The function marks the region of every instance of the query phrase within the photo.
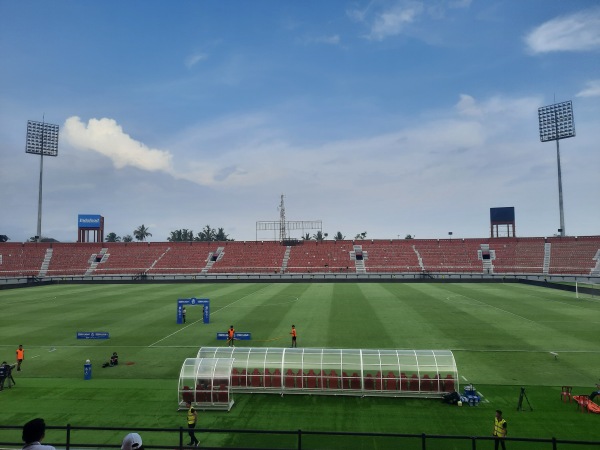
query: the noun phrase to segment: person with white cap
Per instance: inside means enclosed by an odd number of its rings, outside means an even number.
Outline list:
[[[124,438],[122,443],[121,450],[143,450],[143,444],[141,436],[137,433],[129,433]]]

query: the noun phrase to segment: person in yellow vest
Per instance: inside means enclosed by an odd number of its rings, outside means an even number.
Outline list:
[[[292,328],[290,333],[292,336],[292,348],[297,347],[297,335],[295,325],[292,325]]]
[[[21,371],[21,364],[24,358],[24,350],[22,345],[19,345],[18,349],[16,350],[17,366],[17,371]]]
[[[495,439],[494,441],[495,445],[495,450],[498,450],[499,446],[504,450],[506,449],[505,444],[505,438],[507,434],[507,423],[505,419],[503,419],[501,410],[496,410],[496,413],[494,421],[494,426],[493,435]]]
[[[191,402],[187,402],[186,404],[188,408],[187,416],[188,432],[190,439],[190,443],[187,445],[197,447],[199,446],[199,442],[195,435],[194,429],[195,429],[197,421],[197,411],[192,407]]]

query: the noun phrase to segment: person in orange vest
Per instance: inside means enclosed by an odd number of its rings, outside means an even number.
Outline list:
[[[17,371],[21,371],[21,364],[24,358],[24,350],[22,345],[19,345],[18,349],[16,351],[17,367]]]
[[[507,434],[507,423],[505,419],[503,419],[501,410],[496,410],[496,413],[494,421],[494,429],[493,431],[495,450],[498,450],[500,444],[503,450],[506,450],[505,443],[505,438]]]
[[[231,325],[229,330],[228,331],[228,346],[235,347],[234,343],[234,339],[235,331],[233,325]]]
[[[297,334],[296,330],[295,325],[292,325],[292,328],[290,333],[292,336],[292,348],[297,347]]]

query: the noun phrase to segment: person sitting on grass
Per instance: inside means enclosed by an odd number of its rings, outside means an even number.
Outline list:
[[[106,362],[102,365],[103,368],[108,367],[112,367],[118,365],[118,357],[117,352],[113,352],[112,357],[111,355],[110,361]]]
[[[599,395],[600,395],[600,384],[597,384],[596,387],[597,390],[593,391],[589,396],[589,400],[592,401],[594,401],[594,398]]]

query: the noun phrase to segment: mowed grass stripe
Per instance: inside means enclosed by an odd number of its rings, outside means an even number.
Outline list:
[[[500,290],[490,289],[477,284],[467,286],[473,294],[460,294],[481,304],[497,309],[499,313],[497,321],[506,331],[519,338],[526,346],[522,347],[507,347],[511,348],[521,348],[533,350],[537,349],[542,350],[555,349],[592,350],[597,348],[592,337],[594,333],[593,327],[582,327],[576,326],[568,320],[572,309],[567,305],[547,300],[552,297],[553,291],[549,291],[545,299],[541,301],[535,301],[528,296],[516,295],[507,300]],[[596,316],[600,321],[600,312],[587,314],[586,321],[593,320]],[[578,310],[576,323],[580,324],[583,319]],[[523,333],[526,328],[527,333]]]
[[[460,375],[466,376],[491,401],[476,408],[453,408],[436,401],[395,398],[347,398],[312,396],[236,395],[236,404],[230,413],[201,413],[202,428],[294,429],[488,435],[495,408],[504,409],[510,421],[511,436],[552,436],[600,440],[600,433],[594,415],[577,414],[572,404],[562,404],[559,399],[561,384],[575,385],[577,393],[589,393],[600,371],[600,353],[575,353],[577,349],[593,347],[597,337],[578,330],[569,335],[570,324],[559,324],[562,304],[568,311],[572,300],[563,293],[527,286],[525,290],[514,285],[388,284],[200,284],[181,285],[64,285],[0,292],[0,307],[10,311],[10,325],[5,314],[0,315],[0,357],[13,361],[16,344],[24,343],[27,355],[15,389],[2,392],[0,423],[23,423],[31,418],[32,410],[52,425],[93,425],[185,427],[185,414],[176,412],[178,375],[184,358],[195,356],[200,345],[216,345],[215,332],[234,324],[239,331],[252,331],[253,337],[286,335],[281,346],[289,346],[289,328],[293,322],[298,326],[300,347],[391,348],[454,348]],[[188,308],[188,318],[197,323],[185,329],[175,323],[177,297],[210,297],[214,314],[209,325],[200,324],[201,308]],[[71,332],[75,324],[110,325],[110,341],[76,341]],[[235,442],[242,446],[270,442],[279,447],[286,445],[256,436],[220,435],[204,436],[204,446]],[[562,335],[564,348],[573,350],[556,358],[545,352],[540,337],[545,332],[549,343],[555,326]],[[590,301],[574,304],[581,328],[592,329],[598,304]],[[316,445],[349,448],[398,448],[376,439],[364,441],[334,441]],[[514,413],[520,387],[525,385],[536,413]],[[34,301],[56,296],[58,301],[41,316],[35,316]],[[100,369],[115,347],[124,363],[116,368]],[[94,364],[94,380],[83,382],[83,363],[89,357]],[[156,341],[177,330],[183,330],[152,348],[142,344]],[[148,444],[172,444],[147,433]],[[118,443],[123,433],[114,433],[101,442]],[[49,343],[65,340],[65,344],[50,352]],[[239,345],[269,346],[273,344],[250,341]],[[531,320],[526,322],[500,310],[516,313]],[[436,448],[455,448],[438,442]],[[96,433],[86,442],[98,442]],[[45,442],[52,443],[52,433]],[[412,448],[403,441],[402,448]]]

